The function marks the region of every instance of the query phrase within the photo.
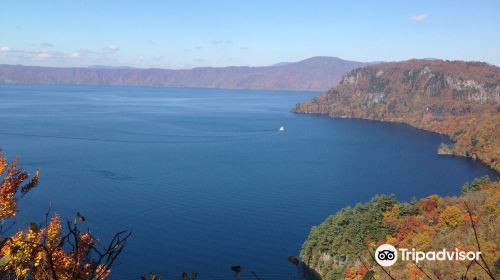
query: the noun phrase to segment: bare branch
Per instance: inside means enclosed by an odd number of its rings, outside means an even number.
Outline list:
[[[477,232],[473,218],[472,213],[467,203],[464,201],[465,206],[469,216],[474,234],[477,246],[479,252],[481,252],[481,248]],[[491,271],[489,267],[484,259],[482,254],[479,254],[480,258],[484,266],[484,267],[476,261],[476,262],[487,274],[492,280],[496,280],[496,279]]]
[[[423,273],[424,273],[424,274],[428,279],[433,280],[422,268],[415,263],[415,265],[417,268],[418,269]]]
[[[393,280],[396,280],[385,268],[377,263],[374,256],[370,250],[368,248],[368,253],[369,253],[373,261],[379,265],[379,266],[388,277]]]

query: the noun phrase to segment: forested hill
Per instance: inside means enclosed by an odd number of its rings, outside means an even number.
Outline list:
[[[441,145],[438,153],[467,156],[480,159],[494,169],[500,172],[500,68],[480,62],[446,61],[438,60],[409,60],[409,61],[372,65],[354,70],[345,76],[337,86],[314,100],[297,105],[294,112],[327,114],[333,117],[345,117],[405,123],[415,127],[447,135],[456,143],[451,146]]]
[[[315,57],[293,63],[282,63],[273,66],[257,67],[205,67],[181,70],[159,69],[117,68],[65,68],[39,67],[15,65],[0,65],[0,84],[59,84],[145,86],[221,88],[240,89],[302,90],[324,91],[336,85],[345,74],[354,69],[368,64],[359,62],[343,60],[335,57]]]
[[[426,279],[491,279],[488,274],[500,276],[498,240],[500,233],[500,181],[490,182],[486,176],[463,185],[461,197],[441,197],[434,195],[407,203],[397,203],[395,196],[377,196],[369,202],[340,210],[317,227],[313,227],[301,251],[301,259],[313,269],[320,273],[324,280],[353,279],[411,279],[415,280]],[[387,267],[385,272],[372,260],[373,253],[378,245],[387,243],[399,248],[414,248],[420,252],[458,249],[466,251],[476,251],[479,243],[483,259],[476,263],[465,261],[422,261],[416,266],[415,262],[398,260],[393,266]],[[477,233],[477,240],[474,231]]]

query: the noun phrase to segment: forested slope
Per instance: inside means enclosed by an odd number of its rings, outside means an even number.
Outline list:
[[[451,154],[478,158],[497,171],[500,171],[500,68],[483,63],[473,62],[431,60],[412,60],[402,62],[373,65],[357,69],[344,76],[339,85],[311,101],[296,105],[294,111],[300,113],[328,114],[333,117],[345,117],[405,123],[415,127],[447,135],[456,142],[451,146],[442,145],[439,149],[440,154]]]
[[[477,251],[477,243],[471,221],[474,222],[483,257],[493,275],[500,275],[500,250],[499,246],[500,230],[500,181],[490,182],[486,176],[463,186],[462,195],[457,197],[442,197],[434,195],[407,203],[399,203],[394,196],[377,196],[369,202],[340,210],[317,227],[313,227],[301,251],[301,259],[308,265],[320,273],[325,280],[350,279],[363,279],[369,271],[373,271],[377,279],[391,279],[373,260],[372,255],[377,246],[384,243],[392,244],[397,248],[414,248],[419,251],[442,250],[452,250],[456,248],[467,251]],[[467,274],[468,279],[491,279],[480,265],[485,266],[482,262],[472,264],[467,273],[468,261],[427,261],[418,263],[419,267],[412,261],[400,261],[386,269],[393,279],[429,279],[425,274],[432,275],[431,279],[460,279]]]

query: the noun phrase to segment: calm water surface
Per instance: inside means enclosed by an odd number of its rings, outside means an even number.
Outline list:
[[[311,98],[319,93],[202,89],[179,89],[126,87],[31,86],[0,86],[0,145],[9,157],[20,155],[22,166],[29,170],[40,167],[42,171],[41,185],[21,201],[21,210],[16,226],[28,225],[31,221],[42,222],[50,200],[54,212],[70,218],[78,211],[86,215],[90,228],[106,242],[116,230],[133,229],[133,237],[113,270],[113,279],[134,279],[153,270],[167,279],[179,279],[183,271],[197,271],[200,279],[233,279],[229,266],[242,265],[247,279],[251,270],[257,271],[263,279],[286,279],[293,269],[285,257],[297,254],[311,227],[319,223],[342,207],[371,199],[372,195],[395,193],[401,201],[432,194],[451,195],[459,193],[459,186],[475,177],[494,173],[480,163],[460,158],[438,156],[435,151],[440,142],[449,142],[446,138],[402,125],[354,120],[337,120],[324,117],[292,114],[288,111],[294,104]],[[284,134],[276,131],[282,124],[288,129]]]

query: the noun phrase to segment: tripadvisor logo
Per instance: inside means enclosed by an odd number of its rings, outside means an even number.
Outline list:
[[[383,244],[378,247],[375,252],[375,259],[378,264],[385,267],[390,266],[392,266],[397,260],[397,251],[395,247],[389,244]]]
[[[464,260],[473,261],[478,261],[480,258],[481,252],[477,251],[462,251],[457,248],[450,250],[443,249],[439,251],[431,251],[425,252],[412,249],[399,248],[399,251],[402,261],[413,261],[417,263],[424,260],[431,261],[466,261]],[[383,244],[378,247],[375,252],[375,259],[378,264],[385,267],[392,266],[398,259],[398,250],[393,246],[389,244]]]

